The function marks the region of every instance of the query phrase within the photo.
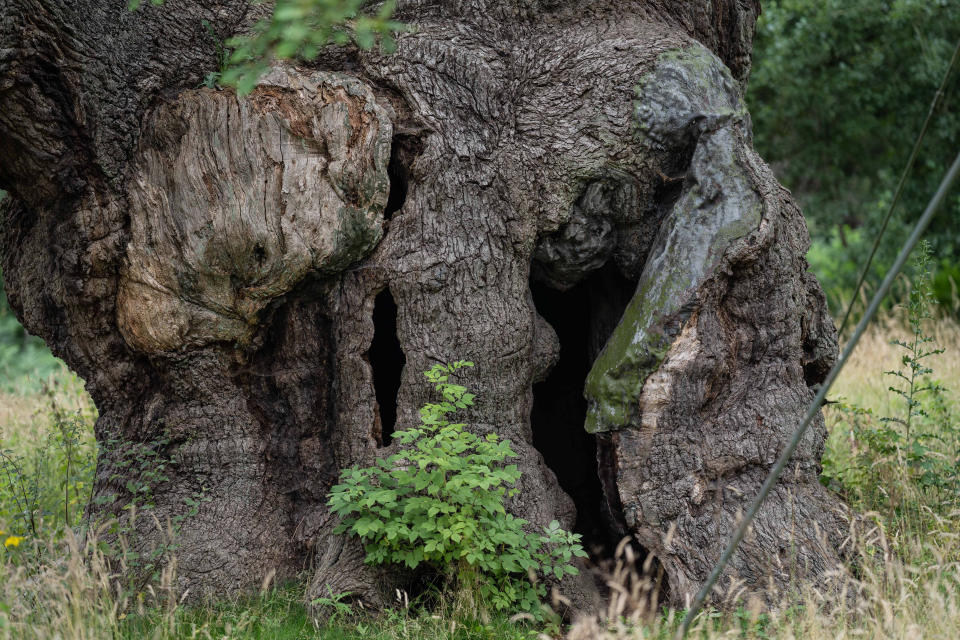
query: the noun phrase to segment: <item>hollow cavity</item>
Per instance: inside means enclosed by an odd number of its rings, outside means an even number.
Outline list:
[[[397,333],[397,324],[398,308],[388,288],[383,290],[375,298],[373,314],[374,334],[368,356],[372,371],[375,394],[378,407],[379,427],[374,434],[381,446],[389,445],[391,436],[395,429],[397,414],[397,400],[405,358]]]
[[[634,291],[635,284],[620,274],[612,264],[608,263],[575,286],[563,292],[536,281],[531,282],[531,291],[537,311],[556,331],[560,341],[560,356],[558,362],[544,381],[534,385],[534,400],[531,418],[534,444],[556,476],[561,487],[574,501],[577,511],[576,532],[583,535],[585,545],[596,557],[610,557],[620,539],[620,528],[611,519],[598,469],[598,447],[596,437],[584,430],[587,406],[583,391],[587,374],[619,320]]]

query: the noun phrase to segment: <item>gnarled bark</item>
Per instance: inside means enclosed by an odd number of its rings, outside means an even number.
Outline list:
[[[121,0],[2,0],[0,7],[0,186],[8,190],[0,250],[8,294],[23,323],[84,377],[100,411],[98,439],[150,443],[166,433],[172,467],[153,495],[160,521],[185,513],[185,501],[201,493],[208,499],[180,527],[178,580],[196,596],[256,588],[270,572],[285,578],[310,568],[314,592],[349,591],[377,603],[392,578],[365,565],[356,543],[334,536],[324,497],[340,469],[388,455],[393,427],[412,424],[429,393],[419,374],[433,363],[467,357],[479,365],[463,380],[479,397],[466,422],[514,441],[523,477],[511,510],[537,526],[556,519],[601,545],[629,533],[666,569],[670,601],[681,604],[701,582],[835,355],[836,339],[818,283],[805,272],[806,230],[800,212],[753,151],[742,92],[758,5],[751,0],[569,0],[406,0],[395,17],[417,28],[401,36],[393,56],[333,47],[311,65],[277,66],[248,97],[196,87],[215,61],[204,19],[222,36],[244,30],[252,10],[245,2],[176,2],[130,14]],[[840,503],[816,483],[824,434],[822,421],[811,431],[729,571],[755,590],[783,587],[793,578],[818,580],[839,559]],[[90,517],[100,517],[129,499],[115,473],[121,454],[108,450],[100,460]],[[562,586],[581,607],[596,600],[596,588],[587,577]],[[149,547],[161,534],[146,522],[136,538]]]

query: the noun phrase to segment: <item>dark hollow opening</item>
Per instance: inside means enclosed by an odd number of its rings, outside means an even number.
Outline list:
[[[384,289],[375,299],[373,312],[374,334],[368,356],[372,371],[375,394],[377,402],[380,426],[378,437],[381,447],[389,444],[391,435],[395,428],[397,413],[397,400],[405,358],[397,333],[397,322],[398,308],[388,288]]]
[[[584,546],[590,553],[594,578],[601,593],[608,594],[607,576],[613,565],[618,545],[629,532],[624,521],[614,474],[614,446],[608,437],[590,435],[584,429],[587,407],[583,392],[586,378],[594,362],[620,320],[635,291],[636,282],[624,276],[609,262],[579,284],[565,292],[531,280],[531,292],[537,311],[556,330],[560,344],[560,359],[544,381],[533,386],[534,400],[531,418],[533,442],[557,477],[560,486],[574,501],[577,513],[574,531],[582,535]],[[634,539],[629,545],[633,553],[632,575],[625,586],[629,589],[633,580],[640,580],[639,585],[648,584],[650,604],[655,607],[667,597],[661,566],[644,550]]]
[[[411,166],[421,150],[422,144],[417,137],[406,135],[395,135],[392,141],[391,155],[387,170],[390,183],[387,205],[384,214],[385,218],[389,220],[398,211],[402,208],[405,203],[409,189]]]
[[[614,513],[619,514],[619,506],[607,505],[598,471],[597,438],[584,430],[587,407],[583,392],[587,374],[621,317],[634,292],[636,283],[622,276],[610,262],[568,291],[557,290],[538,282],[531,282],[531,292],[537,311],[556,330],[560,343],[560,358],[546,380],[533,386],[534,400],[531,418],[534,444],[556,475],[561,488],[574,500],[577,511],[576,532],[582,534],[584,545],[596,561],[607,560],[612,556],[622,536],[623,527],[612,520]]]

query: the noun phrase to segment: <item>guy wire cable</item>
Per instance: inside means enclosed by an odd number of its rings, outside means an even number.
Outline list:
[[[677,640],[682,640],[686,635],[692,622],[743,538],[762,504],[778,479],[798,445],[807,428],[819,411],[828,391],[851,354],[906,261],[944,199],[960,171],[960,154],[959,152],[923,214],[916,224],[872,300],[841,355],[829,373],[809,407],[803,420],[794,432],[791,440],[782,452],[754,500],[735,531],[728,544],[703,586],[697,594],[681,624],[676,635]]]

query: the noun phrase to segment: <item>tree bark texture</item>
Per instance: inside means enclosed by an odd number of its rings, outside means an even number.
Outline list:
[[[159,522],[188,512],[186,504],[202,494],[198,511],[180,522],[177,580],[197,598],[257,588],[267,574],[287,578],[309,570],[313,593],[350,591],[370,602],[383,602],[395,578],[365,565],[357,543],[335,536],[324,496],[344,466],[368,464],[394,451],[388,432],[415,424],[418,408],[432,397],[420,374],[434,363],[464,358],[478,363],[462,380],[479,398],[465,421],[479,433],[496,432],[513,442],[523,474],[511,511],[539,526],[554,519],[585,532],[599,545],[629,534],[664,567],[670,603],[681,604],[699,587],[836,355],[836,337],[819,284],[806,270],[807,233],[800,210],[751,147],[750,120],[742,100],[758,3],[754,0],[400,0],[395,18],[416,28],[400,36],[396,54],[331,48],[312,64],[275,66],[248,97],[197,86],[215,64],[216,48],[202,21],[224,38],[249,28],[256,7],[239,0],[198,3],[180,0],[130,13],[122,0],[0,0],[0,187],[7,189],[0,246],[7,293],[21,320],[84,378],[100,412],[96,435],[106,446],[99,462],[90,518],[105,516],[126,503],[123,446],[160,442],[171,465],[153,495]],[[753,592],[781,591],[795,580],[819,581],[840,559],[846,517],[842,505],[816,481],[826,431],[818,419],[727,572]],[[597,589],[587,574],[561,587],[580,607],[596,601]],[[145,520],[135,539],[147,549],[163,535]]]

